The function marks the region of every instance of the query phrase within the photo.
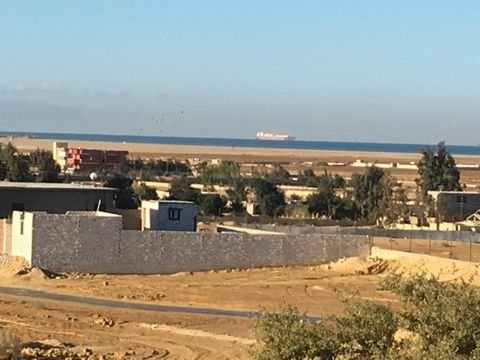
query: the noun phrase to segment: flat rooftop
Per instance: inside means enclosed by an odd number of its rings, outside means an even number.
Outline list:
[[[195,203],[191,201],[173,200],[142,200],[142,203],[159,204],[195,204]]]
[[[13,190],[75,190],[79,191],[83,190],[96,191],[118,191],[114,188],[103,187],[99,187],[91,185],[87,185],[67,183],[47,183],[25,182],[16,182],[0,181],[0,191],[4,189]]]
[[[452,195],[480,195],[480,192],[476,191],[428,191],[428,194],[433,195],[445,194]]]

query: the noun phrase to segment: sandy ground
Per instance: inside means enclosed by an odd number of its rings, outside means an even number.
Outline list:
[[[17,262],[3,264],[0,279],[0,286],[26,287],[54,292],[163,304],[189,305],[258,311],[261,306],[270,309],[277,309],[285,303],[293,304],[312,315],[339,313],[343,311],[342,296],[355,294],[360,299],[373,299],[386,303],[397,303],[392,295],[377,289],[379,276],[367,273],[383,270],[379,264],[353,258],[336,264],[312,267],[261,269],[246,271],[226,271],[178,274],[157,276],[129,276],[69,274],[65,278],[53,279],[47,277],[38,268],[21,275],[15,275],[21,267]],[[250,359],[252,347],[255,343],[251,320],[208,316],[193,316],[112,309],[55,302],[24,299],[0,295],[0,324],[13,330],[24,339],[44,340],[50,338],[73,345],[72,350],[82,354],[87,347],[98,355],[114,359],[119,354],[135,352],[130,358],[203,359]],[[150,357],[155,351],[165,357]],[[107,325],[111,320],[115,324],[111,327]]]
[[[378,284],[388,271],[418,272],[426,271],[439,276],[444,280],[467,279],[479,269],[477,264],[389,250],[373,248],[373,259],[352,258],[321,266],[307,267],[258,269],[246,271],[216,271],[153,276],[70,274],[49,278],[39,269],[24,270],[21,260],[5,261],[0,266],[0,286],[10,286],[37,289],[53,292],[155,304],[187,305],[256,311],[263,307],[274,310],[286,303],[292,304],[311,315],[339,314],[345,309],[342,301],[346,296],[361,300],[373,300],[399,309],[399,303],[391,293],[379,289]],[[0,295],[0,325],[17,334],[24,340],[48,341],[61,344],[63,351],[68,351],[86,359],[249,359],[255,343],[251,320],[200,315],[187,315],[116,309],[52,301],[44,301]],[[477,274],[474,278],[474,284],[480,285],[480,278]]]
[[[374,237],[372,241],[374,246],[380,247],[386,249],[430,255],[455,260],[468,261],[480,263],[480,244],[467,242],[457,241],[436,240],[416,239],[396,239],[381,237]]]
[[[182,145],[143,144],[87,141],[69,141],[69,146],[76,147],[130,151],[130,156],[159,157],[184,159],[189,158],[200,158],[207,159],[211,158],[230,159],[240,161],[284,161],[288,162],[297,161],[312,161],[345,162],[360,159],[371,162],[375,161],[384,162],[402,162],[419,161],[420,154],[400,153],[366,152],[311,150],[281,149],[250,148]],[[0,139],[0,143],[12,142],[19,150],[27,152],[38,148],[51,150],[53,140],[45,139],[15,138],[12,139],[5,137]],[[480,156],[456,156],[457,162],[468,164],[476,164],[480,162]]]

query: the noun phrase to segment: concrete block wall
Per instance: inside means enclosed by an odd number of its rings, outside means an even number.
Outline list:
[[[430,240],[461,241],[466,242],[480,243],[480,233],[469,231],[446,231],[424,230],[381,229],[377,228],[326,226],[283,226],[269,225],[253,224],[248,227],[265,231],[276,231],[283,234],[293,235],[308,234],[319,234],[364,236],[377,237],[406,238]]]
[[[33,213],[32,244],[32,250],[31,265],[51,270],[60,269],[64,271],[81,272],[85,269],[100,270],[104,267],[113,265],[118,260],[118,246],[122,225],[122,216],[93,216],[89,214],[73,213],[64,215],[40,213]]]
[[[57,215],[42,213],[27,214],[31,219],[30,243],[24,239],[28,234],[15,237],[14,242],[23,242],[24,248],[31,244],[31,256],[26,248],[16,254],[27,258],[31,265],[59,272],[164,274],[185,271],[197,271],[214,269],[247,268],[292,265],[314,265],[349,256],[367,256],[369,249],[369,240],[367,236],[311,234],[303,235],[267,234],[257,235],[237,233],[209,233],[145,231],[123,230],[121,216],[95,216],[91,214],[75,214]]]

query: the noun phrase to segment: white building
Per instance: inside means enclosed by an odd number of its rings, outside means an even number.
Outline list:
[[[180,231],[196,231],[197,215],[197,206],[195,203],[186,201],[165,201],[167,200],[151,201],[142,201],[141,210],[142,226],[142,230]]]

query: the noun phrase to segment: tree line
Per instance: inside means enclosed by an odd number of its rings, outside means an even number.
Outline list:
[[[59,178],[60,168],[54,160],[51,152],[38,149],[36,151],[26,154],[19,152],[16,147],[9,143],[6,145],[0,145],[0,180],[24,182],[28,181],[47,182],[58,182]]]
[[[318,176],[310,169],[303,171],[298,177],[298,183],[318,189],[303,203],[296,201],[288,207],[284,195],[277,186],[290,181],[290,174],[278,164],[271,171],[254,173],[252,177],[241,177],[239,164],[231,161],[223,161],[216,165],[199,164],[199,178],[203,186],[202,191],[191,188],[192,179],[186,176],[191,174],[191,169],[185,164],[170,160],[130,159],[119,175],[115,174],[105,185],[116,187],[121,190],[119,205],[123,207],[134,207],[141,199],[157,199],[155,191],[142,184],[134,186],[134,179],[149,180],[168,175],[176,174],[171,182],[170,199],[193,201],[199,204],[202,214],[220,216],[226,209],[237,214],[245,212],[244,205],[247,200],[255,201],[257,213],[272,217],[285,215],[291,207],[303,207],[310,216],[339,220],[344,219],[378,221],[387,226],[411,214],[422,216],[432,210],[432,202],[428,195],[429,190],[462,190],[460,183],[460,176],[453,157],[447,150],[444,142],[440,142],[435,149],[429,148],[421,150],[421,158],[418,164],[417,193],[414,206],[410,208],[407,204],[407,197],[405,189],[397,180],[382,169],[374,166],[366,168],[362,174],[355,174],[349,181],[337,174],[325,172]],[[39,149],[28,154],[21,153],[11,144],[0,146],[0,180],[52,182],[60,181],[60,168],[55,162],[51,152]],[[224,185],[227,189],[225,195],[221,196],[215,190],[215,185]]]
[[[427,192],[433,190],[462,190],[460,183],[460,175],[453,158],[448,152],[444,142],[440,142],[435,149],[422,149],[418,169],[419,176],[416,180],[418,191],[414,206],[409,206],[406,190],[398,180],[383,169],[373,166],[365,168],[363,173],[353,175],[349,181],[339,175],[326,172],[318,176],[310,169],[303,171],[298,178],[299,183],[318,189],[302,203],[297,200],[295,206],[303,206],[310,216],[338,220],[346,219],[355,220],[379,221],[384,227],[406,218],[411,214],[424,215],[430,211],[432,201]],[[269,175],[265,174],[261,177],[246,178],[241,176],[238,163],[230,161],[224,161],[219,164],[213,165],[202,164],[199,172],[203,190],[208,195],[202,195],[200,191],[192,189],[187,178],[179,177],[172,181],[170,195],[172,199],[184,200],[197,202],[206,214],[221,214],[228,203],[230,212],[240,213],[244,211],[243,204],[248,198],[256,202],[258,213],[272,217],[284,215],[288,208],[283,194],[278,187],[278,179],[285,176],[285,170],[275,169]],[[227,187],[226,196],[221,196],[215,193],[215,184]]]

